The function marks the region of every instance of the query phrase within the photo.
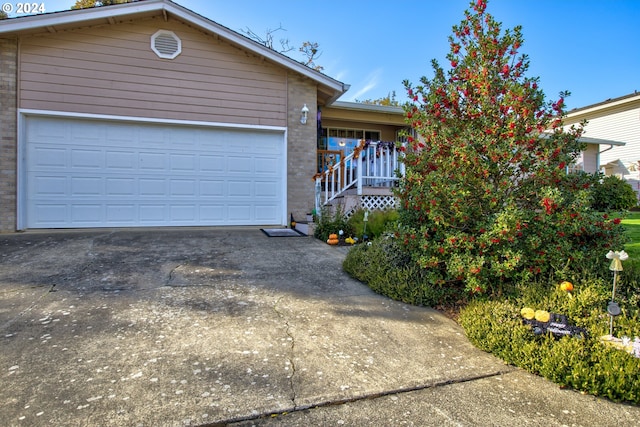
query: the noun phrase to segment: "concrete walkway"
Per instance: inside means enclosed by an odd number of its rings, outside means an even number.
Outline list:
[[[376,294],[340,270],[346,248],[334,248],[309,237],[268,237],[257,229],[218,229],[108,230],[0,235],[0,426],[197,426],[201,425],[364,426],[634,426],[640,424],[640,409],[564,390],[547,381],[514,368],[470,345],[460,327],[435,310],[401,304]]]

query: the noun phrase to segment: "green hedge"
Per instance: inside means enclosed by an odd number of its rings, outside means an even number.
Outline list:
[[[542,286],[535,284],[518,299],[498,301],[474,301],[461,311],[459,321],[471,342],[478,347],[530,372],[540,375],[562,386],[618,401],[640,403],[640,359],[626,352],[601,343],[600,337],[609,333],[609,316],[605,313],[610,290],[605,284],[596,281],[578,286],[571,296],[557,289],[550,292]],[[566,315],[572,324],[585,328],[588,332],[588,337],[554,337],[550,334],[534,335],[529,326],[524,324],[520,311],[525,306]],[[640,334],[640,326],[637,307],[624,307],[623,314],[614,320],[614,337],[628,336],[632,339]]]
[[[382,236],[370,244],[365,243],[356,245],[350,250],[343,263],[343,269],[353,277],[368,285],[372,290],[395,300],[411,304],[427,306],[434,306],[446,301],[452,300],[456,294],[453,289],[442,286],[426,286],[427,278],[425,274],[425,270],[421,268],[400,250],[395,239],[388,236]]]

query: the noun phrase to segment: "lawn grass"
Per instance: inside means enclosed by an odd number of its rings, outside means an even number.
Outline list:
[[[630,212],[624,216],[621,222],[624,226],[625,232],[629,239],[629,243],[625,244],[624,250],[629,254],[629,260],[635,265],[640,265],[640,212]]]

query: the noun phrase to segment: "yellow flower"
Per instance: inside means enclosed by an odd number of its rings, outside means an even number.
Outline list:
[[[534,315],[536,320],[542,322],[548,322],[550,318],[550,314],[548,311],[542,310],[536,310]]]
[[[521,309],[521,314],[525,319],[530,320],[534,318],[535,314],[535,313],[533,309],[528,307],[525,307]]]

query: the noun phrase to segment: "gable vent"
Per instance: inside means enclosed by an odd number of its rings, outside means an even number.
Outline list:
[[[171,31],[163,30],[159,30],[151,36],[151,47],[158,57],[165,59],[173,59],[181,53],[181,40],[176,34]]]

